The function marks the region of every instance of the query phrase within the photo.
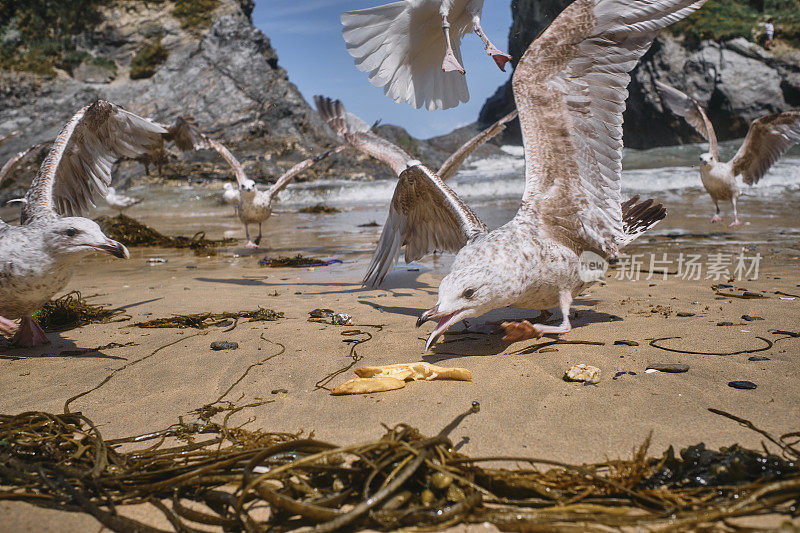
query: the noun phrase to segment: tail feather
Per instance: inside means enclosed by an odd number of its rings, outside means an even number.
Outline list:
[[[666,210],[662,204],[656,203],[654,199],[649,199],[639,202],[639,195],[635,195],[621,205],[623,217],[623,230],[625,234],[625,239],[621,244],[620,248],[628,244],[634,240],[640,235],[654,226],[666,217]]]

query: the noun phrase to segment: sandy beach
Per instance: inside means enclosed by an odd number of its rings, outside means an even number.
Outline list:
[[[712,449],[737,443],[758,449],[761,436],[707,410],[714,407],[746,418],[775,435],[797,429],[800,418],[800,339],[775,330],[797,332],[800,321],[800,222],[793,213],[776,218],[770,204],[756,198],[747,202],[747,225],[735,230],[708,224],[706,198],[675,205],[665,223],[625,251],[644,260],[639,280],[632,280],[631,263],[621,262],[574,304],[573,331],[562,337],[573,344],[551,344],[545,339],[508,344],[484,322],[537,315],[534,311],[502,309],[457,326],[428,354],[422,350],[432,324],[415,329],[415,317],[435,303],[437,283],[447,272],[451,256],[436,256],[418,264],[399,264],[382,290],[362,289],[360,281],[381,228],[359,226],[382,217],[383,207],[348,208],[334,215],[311,215],[286,208],[265,225],[266,251],[223,247],[215,257],[194,257],[190,251],[134,248],[128,261],[94,257],[80,264],[68,289],[79,291],[92,302],[123,310],[130,320],[49,334],[51,345],[35,350],[3,348],[0,358],[0,413],[34,410],[61,412],[66,399],[92,389],[113,372],[111,380],[69,405],[92,418],[107,439],[161,429],[223,394],[250,366],[260,362],[225,397],[238,405],[267,400],[263,405],[238,412],[230,422],[273,431],[314,433],[318,439],[344,444],[379,437],[385,424],[407,423],[433,435],[474,400],[481,403],[480,413],[467,419],[451,437],[467,455],[523,455],[579,463],[627,456],[652,433],[651,454],[702,442]],[[349,364],[353,339],[359,366],[421,361],[470,369],[472,382],[411,382],[402,390],[358,396],[333,396],[318,383]],[[239,322],[234,329],[140,329],[129,324],[175,314],[252,310],[261,306],[285,313],[277,322]],[[27,504],[4,502],[0,506],[8,531],[85,530],[100,527],[90,516],[45,510]],[[165,232],[188,234],[205,226],[211,238],[240,230],[228,207],[216,206],[191,223],[173,220],[171,226],[143,206],[138,217]],[[344,261],[327,267],[274,269],[258,266],[258,259],[299,254]],[[580,362],[602,369],[599,385],[564,382],[564,371]],[[324,307],[353,316],[353,325],[341,326],[309,322],[309,311]],[[700,254],[704,268],[696,280],[677,272],[679,258]],[[513,201],[480,203],[478,214],[492,220],[512,211]],[[734,273],[737,256],[760,257],[758,272],[738,280]],[[686,373],[645,372],[651,364],[682,363],[690,366]],[[728,257],[728,275],[709,274],[709,255]],[[650,255],[669,261],[665,281],[660,269],[648,278]],[[223,340],[238,342],[238,350],[211,351],[210,343]],[[756,383],[755,390],[736,390],[727,384],[740,379]],[[330,388],[356,375],[350,370],[332,378]],[[724,296],[746,292],[764,296],[751,299]],[[682,354],[652,346],[653,339],[657,346],[696,353]],[[150,264],[148,258],[166,258],[166,263]],[[699,355],[734,352],[738,355]]]

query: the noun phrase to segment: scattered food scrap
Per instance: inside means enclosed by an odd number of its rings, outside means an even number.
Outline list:
[[[336,395],[343,394],[361,394],[393,390],[405,387],[405,381],[457,380],[462,381],[471,381],[472,377],[471,372],[464,368],[442,367],[424,362],[410,363],[358,368],[354,370],[359,377],[345,382],[333,389],[331,393]]]
[[[574,365],[565,373],[564,380],[567,381],[573,381],[582,382],[590,384],[594,384],[599,383],[600,380],[601,370],[596,367],[584,364],[577,364],[579,365]]]

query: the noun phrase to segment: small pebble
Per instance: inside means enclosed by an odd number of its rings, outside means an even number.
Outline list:
[[[154,264],[167,263],[167,260],[163,258],[148,258],[146,262],[149,264]]]
[[[566,381],[577,381],[592,384],[599,383],[601,372],[599,368],[584,364],[579,364],[577,365],[573,365],[565,374],[563,379]]]
[[[675,314],[679,317],[688,317],[695,316],[695,313],[685,312],[679,312]]]
[[[683,373],[688,371],[690,367],[686,364],[678,363],[674,363],[670,364],[652,364],[648,366],[648,370],[654,370],[662,372],[673,373]]]
[[[184,268],[189,269],[196,269],[198,268],[197,265],[188,265]]]
[[[747,291],[742,294],[742,296],[749,298],[764,298],[766,297],[761,294]]]
[[[746,315],[742,315],[741,318],[746,321],[755,321],[764,320],[762,317]]]
[[[234,342],[226,341],[216,341],[212,342],[210,346],[212,350],[218,351],[221,350],[233,350],[238,349],[238,343]]]
[[[769,361],[770,359],[769,357],[761,356],[751,356],[747,359],[750,361]]]
[[[271,391],[271,394],[277,394],[284,393],[284,394],[288,393],[288,390],[286,389],[275,389]]]
[[[615,340],[613,344],[615,345],[634,346],[639,346],[639,343],[635,341],[629,340]]]
[[[741,381],[732,381],[728,383],[728,386],[737,389],[743,389],[747,390],[756,389],[757,385],[750,381],[743,380]]]
[[[309,316],[312,318],[328,318],[334,316],[334,311],[330,309],[315,309],[309,312]]]
[[[634,375],[632,376],[638,375],[634,372],[630,371],[620,371],[616,373],[612,379],[612,380],[616,380],[620,377],[624,376],[625,375]]]
[[[732,322],[722,321],[723,322],[719,322],[715,325],[720,326],[732,326],[733,324]]]
[[[717,288],[732,288],[733,286],[729,284],[720,283],[715,286]]]

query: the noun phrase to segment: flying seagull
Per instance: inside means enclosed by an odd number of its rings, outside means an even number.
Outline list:
[[[314,97],[316,107],[321,116],[336,134],[351,146],[383,162],[399,175],[406,169],[408,162],[413,159],[410,155],[399,147],[373,132],[371,127],[354,114],[347,112],[341,101],[318,95]],[[445,181],[454,175],[463,162],[480,146],[503,131],[508,123],[517,116],[518,111],[514,110],[474,136],[451,155],[442,165],[437,173],[441,180]]]
[[[461,62],[460,38],[471,29],[483,41],[486,51],[503,71],[511,56],[500,51],[486,36],[480,24],[484,0],[402,0],[397,2],[342,14],[343,35],[348,51],[354,58],[358,69],[369,73],[369,80],[375,87],[384,87],[384,93],[398,103],[407,103],[416,108],[425,107],[430,110],[451,108],[470,99]]]
[[[656,83],[663,101],[672,112],[682,117],[705,139],[709,142],[709,151],[700,155],[701,163],[700,172],[703,185],[714,201],[717,210],[710,222],[715,223],[721,221],[719,201],[730,201],[733,209],[734,219],[729,226],[736,226],[742,224],[738,218],[737,203],[740,192],[737,186],[736,177],[741,175],[745,184],[752,186],[760,180],[785,151],[800,142],[800,111],[790,111],[765,115],[753,121],[742,145],[732,159],[727,162],[721,162],[715,131],[707,115],[699,103],[684,93],[658,80]]]
[[[0,330],[9,335],[16,329],[13,341],[16,346],[30,347],[48,343],[47,337],[31,315],[66,285],[71,277],[73,266],[82,258],[94,252],[108,253],[120,259],[130,256],[125,246],[106,237],[96,222],[78,215],[93,205],[93,195],[105,194],[111,179],[111,166],[121,157],[135,158],[151,149],[159,142],[164,129],[107,101],[99,100],[80,109],[70,120],[59,134],[27,192],[22,208],[21,225],[12,226],[0,221]],[[10,319],[21,318],[19,328]]]
[[[108,191],[105,197],[105,199],[108,205],[113,208],[119,210],[120,214],[125,209],[142,202],[142,198],[129,197],[116,192],[115,187],[108,187]]]
[[[530,45],[515,69],[512,84],[523,136],[526,182],[520,209],[512,220],[493,231],[433,172],[413,160],[400,175],[381,237],[364,284],[375,286],[383,280],[404,245],[407,262],[438,249],[458,252],[450,271],[439,284],[437,304],[423,313],[416,324],[439,320],[425,345],[428,350],[449,327],[465,318],[507,306],[538,310],[559,306],[563,317],[560,326],[532,325],[528,321],[503,323],[507,340],[515,341],[545,334],[562,334],[571,330],[569,312],[574,296],[596,281],[597,277],[583,275],[582,261],[616,257],[621,249],[666,215],[663,207],[652,200],[621,202],[622,125],[630,73],[659,30],[691,14],[706,0],[576,0]]]
[[[184,152],[202,149],[207,147],[192,117],[188,116],[179,116],[171,126],[160,124],[166,131],[162,136],[161,142],[144,154],[135,159],[145,166],[145,175],[149,175],[150,165],[156,165],[158,176],[162,176],[162,167],[168,163],[170,158],[177,158],[177,153],[166,147],[168,142],[172,142],[177,149]]]

